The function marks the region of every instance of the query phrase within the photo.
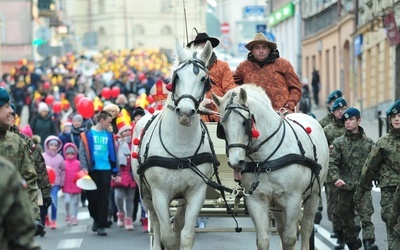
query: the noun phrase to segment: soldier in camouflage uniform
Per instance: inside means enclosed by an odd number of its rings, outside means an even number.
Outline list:
[[[13,163],[13,164],[20,173],[27,185],[27,189],[33,210],[33,212],[37,225],[37,234],[40,234],[43,230],[43,226],[41,223],[40,212],[37,204],[38,192],[39,190],[37,184],[37,175],[32,160],[27,152],[27,144],[17,135],[9,131],[12,110],[9,103],[10,97],[6,90],[4,88],[0,88],[0,155]]]
[[[370,183],[374,180],[379,180],[379,184],[381,188],[381,199],[380,203],[381,207],[381,217],[386,225],[388,245],[390,247],[392,242],[393,228],[390,223],[394,194],[396,189],[399,184],[400,160],[400,156],[399,152],[400,146],[400,100],[397,100],[386,112],[390,126],[389,133],[378,139],[367,158],[363,167],[359,185],[355,197],[356,202],[361,204],[361,199],[365,192],[368,192],[371,188]]]
[[[361,119],[360,111],[354,108],[350,108],[342,115],[346,130],[345,134],[339,137],[333,141],[330,155],[329,168],[327,180],[335,185],[338,199],[335,210],[340,216],[341,223],[343,231],[344,240],[350,250],[357,249],[361,246],[361,241],[359,241],[355,221],[355,204],[353,198],[359,179],[364,162],[374,143],[370,138],[365,135],[363,127],[359,126]],[[374,243],[375,241],[374,226],[371,220],[372,212],[368,218],[366,218],[363,224],[363,239],[365,250],[377,250],[378,248]],[[371,197],[371,193],[369,192],[364,195]]]
[[[340,90],[336,90],[329,94],[326,102],[328,107],[328,113],[325,117],[320,120],[319,121],[319,122],[323,129],[324,128],[333,122],[334,118],[334,116],[331,110],[332,106],[337,98],[342,97],[342,93]]]
[[[400,249],[400,184],[399,184],[396,189],[393,200],[392,209],[392,214],[390,222],[390,227],[394,228],[393,229],[392,236],[392,242],[390,246],[389,245],[389,249]]]
[[[335,208],[337,201],[337,190],[333,182],[326,181],[326,186],[325,184],[327,195],[327,207],[328,217],[330,213],[330,219],[332,223],[333,233],[331,234],[331,238],[338,238],[338,244],[334,249],[343,249],[345,245],[343,238],[343,231],[341,226],[340,219],[339,215],[335,212]],[[344,123],[341,119],[343,114],[347,108],[347,103],[342,97],[338,97],[332,106],[332,112],[334,116],[333,123],[329,125],[324,128],[324,132],[330,147],[335,139],[343,135],[346,131]]]
[[[337,98],[342,97],[342,92],[339,90],[333,90],[335,91],[331,92],[326,101],[327,106],[328,110],[328,114],[322,119],[318,121],[320,124],[322,128],[324,128],[333,122],[335,118],[331,110],[332,106]],[[316,213],[314,221],[315,224],[319,224],[322,219],[322,211],[323,209],[322,198],[320,197],[319,205],[318,210]],[[328,208],[328,218],[331,222],[331,214]],[[326,196],[326,199],[329,200],[328,193],[327,191],[325,192]],[[325,186],[325,190],[329,190],[328,189],[328,188],[325,181],[324,186]],[[336,237],[335,235],[332,236]]]
[[[32,139],[20,132],[18,128],[15,124],[15,119],[12,118],[10,130],[11,131],[18,135],[26,142],[28,146],[27,149],[27,153],[32,157],[35,168],[36,173],[38,174],[37,183],[43,198],[43,206],[39,206],[41,211],[41,219],[42,225],[45,225],[45,213],[50,205],[51,205],[52,201],[50,194],[51,186],[48,175],[45,162],[43,157],[42,152],[38,146],[34,143]],[[15,112],[13,116],[15,118]]]
[[[0,250],[40,250],[41,248],[34,243],[35,225],[32,215],[32,209],[28,201],[26,193],[23,189],[23,181],[18,172],[12,164],[4,158],[0,156],[0,198],[1,202],[0,211]]]

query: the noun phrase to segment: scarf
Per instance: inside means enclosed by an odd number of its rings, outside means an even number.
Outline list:
[[[265,65],[273,63],[276,59],[280,57],[279,52],[278,50],[273,50],[275,51],[270,52],[269,56],[263,61],[257,61],[254,57],[254,56],[250,51],[247,58],[247,59],[253,62],[257,62],[260,67],[266,66]]]

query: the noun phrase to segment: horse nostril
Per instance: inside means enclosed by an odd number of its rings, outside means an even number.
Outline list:
[[[196,114],[196,110],[194,109],[192,109],[190,113],[190,117],[192,117]]]
[[[175,114],[180,117],[181,116],[181,112],[180,108],[176,108],[175,110]]]
[[[240,160],[238,163],[238,165],[240,168],[244,168],[245,166],[245,161],[244,160]]]

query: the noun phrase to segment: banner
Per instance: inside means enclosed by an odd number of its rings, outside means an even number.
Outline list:
[[[389,12],[391,13],[387,14],[382,17],[383,25],[386,31],[387,38],[390,46],[395,46],[399,44],[400,44],[400,36],[399,32],[393,12]]]

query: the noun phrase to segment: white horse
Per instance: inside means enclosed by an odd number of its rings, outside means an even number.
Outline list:
[[[170,93],[164,108],[157,116],[147,115],[141,118],[134,129],[133,138],[141,138],[139,146],[133,145],[132,152],[138,152],[138,159],[132,159],[132,167],[142,195],[143,201],[149,212],[149,217],[154,234],[153,249],[192,249],[194,242],[196,220],[205,200],[207,186],[203,179],[212,175],[213,167],[216,157],[214,153],[204,126],[197,111],[206,91],[211,87],[208,77],[207,65],[212,53],[211,43],[207,42],[205,48],[182,48],[177,41],[176,47],[177,57],[172,73]],[[173,199],[181,199],[185,205],[177,208],[173,230],[170,220],[170,204]]]
[[[263,89],[253,84],[245,84],[229,91],[221,98],[213,94],[213,100],[219,108],[221,116],[221,121],[217,130],[217,137],[226,138],[229,165],[234,171],[235,179],[240,180],[246,193],[251,195],[245,196],[245,203],[256,228],[258,249],[269,249],[269,211],[270,208],[277,223],[277,229],[280,236],[283,249],[293,249],[296,243],[299,220],[301,227],[301,250],[309,250],[309,239],[313,229],[313,220],[318,205],[320,192],[328,170],[329,150],[323,130],[317,121],[310,116],[298,113],[290,114],[285,117],[273,110],[270,100]],[[304,202],[303,214],[301,212],[302,202]]]

